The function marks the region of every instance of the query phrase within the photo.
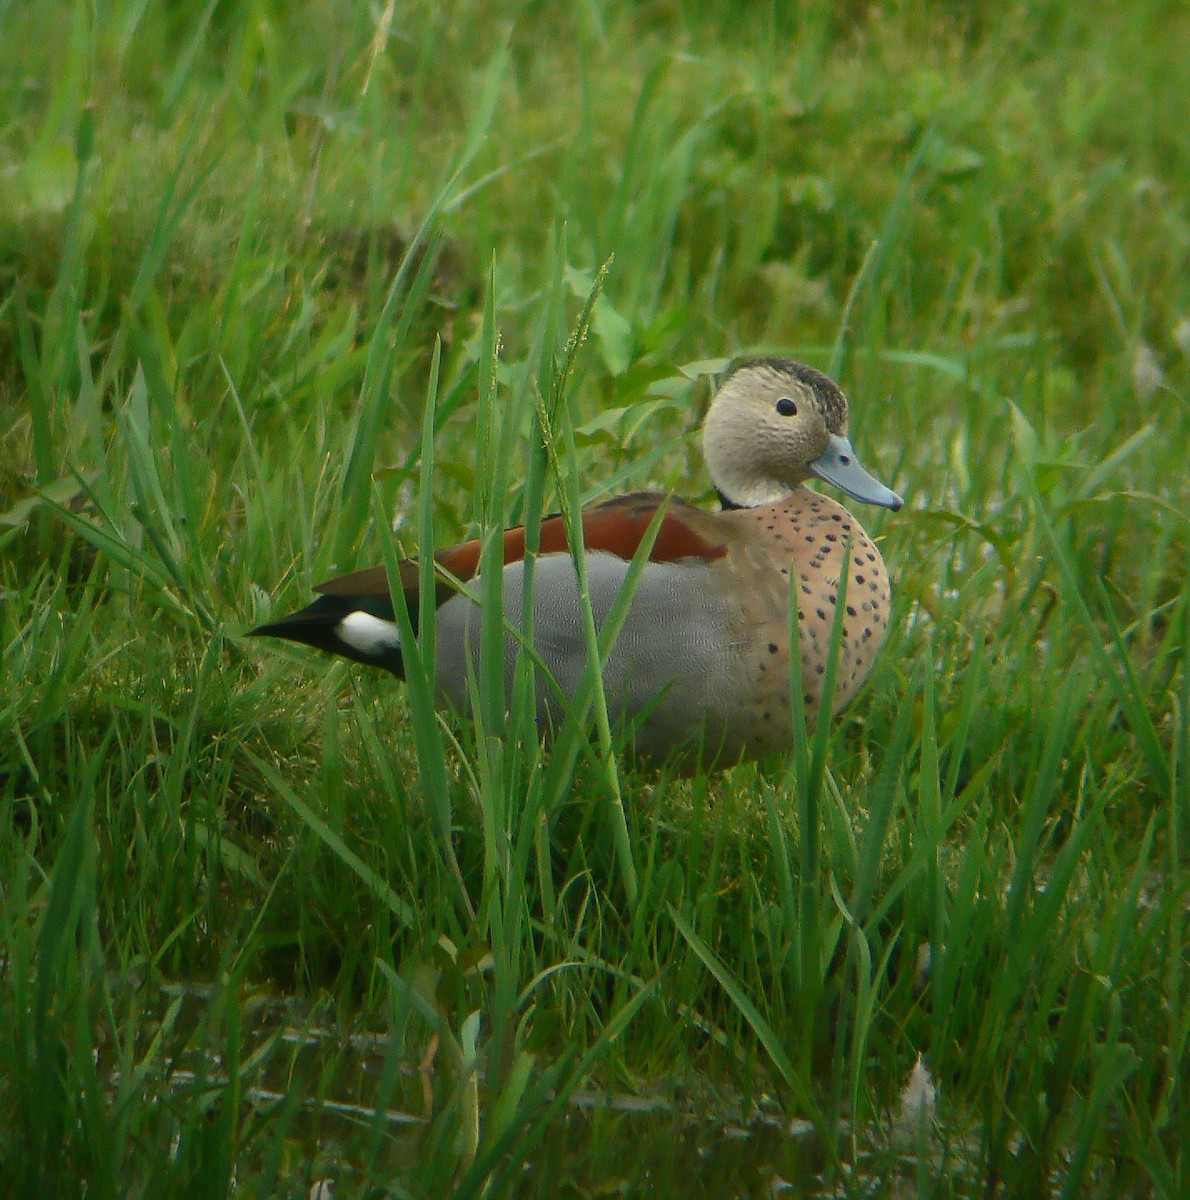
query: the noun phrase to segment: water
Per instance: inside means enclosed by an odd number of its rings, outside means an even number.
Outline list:
[[[278,1137],[285,1143],[284,1165],[274,1183],[291,1195],[338,1200],[398,1184],[414,1194],[445,1194],[465,1174],[469,1159],[453,1143],[467,1105],[450,1105],[458,1089],[446,1055],[397,1056],[387,1034],[336,1027],[314,1008],[258,994],[238,1001],[241,1121],[239,1175],[251,1195],[256,1171],[275,1172]],[[546,1127],[529,1127],[519,1158],[501,1157],[498,1195],[591,1198],[625,1196],[783,1198],[897,1195],[920,1171],[919,1156],[877,1129],[857,1138],[846,1128],[837,1136],[835,1155],[809,1123],[789,1119],[771,1098],[749,1103],[713,1080],[660,1081],[641,1092],[574,1091]],[[184,1113],[190,1104],[218,1107],[227,1081],[224,1053],[210,1036],[217,995],[212,988],[179,984],[162,989],[162,1012],[174,1010],[168,1026],[182,1046],[161,1058],[162,1072],[150,1094]],[[482,1133],[493,1119],[482,1076],[475,1091]],[[141,1017],[146,1040],[156,1032],[152,1021]],[[111,1072],[113,1092],[121,1080]]]

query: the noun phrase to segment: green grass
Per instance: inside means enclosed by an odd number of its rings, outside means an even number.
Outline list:
[[[340,1196],[740,1194],[960,1196],[1185,1196],[1190,1190],[1188,919],[1190,912],[1190,216],[1190,19],[1180,4],[766,5],[759,3],[289,5],[257,0],[0,3],[0,741],[0,1191],[29,1196],[306,1196],[317,1179],[337,1180]],[[782,760],[691,781],[636,775],[607,754],[596,676],[551,754],[536,744],[523,674],[507,697],[498,672],[480,671],[473,719],[442,722],[430,709],[433,656],[412,662],[408,685],[240,635],[332,574],[628,488],[659,485],[710,500],[694,434],[707,391],[700,363],[768,349],[835,371],[853,399],[853,438],[865,462],[909,499],[899,515],[864,513],[894,576],[894,628],[871,682],[842,718]],[[906,1129],[899,1099],[920,1054],[939,1088],[932,1122]],[[504,621],[492,583],[480,585],[489,663]]]

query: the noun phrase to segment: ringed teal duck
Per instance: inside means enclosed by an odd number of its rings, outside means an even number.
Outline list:
[[[842,573],[848,574],[833,710],[849,702],[869,674],[886,633],[891,591],[880,550],[843,505],[803,484],[815,476],[860,501],[899,510],[903,501],[861,467],[847,438],[849,401],[825,374],[786,358],[758,358],[739,363],[725,376],[702,426],[704,456],[723,508],[709,513],[677,497],[641,492],[594,503],[581,514],[592,607],[597,627],[606,619],[659,505],[669,502],[603,674],[612,722],[634,723],[635,756],[649,763],[670,759],[681,772],[720,767],[789,748],[793,740],[789,662],[790,594],[797,596],[803,692],[807,721],[816,720]],[[278,636],[403,675],[401,643],[383,566],[334,578],[314,589],[322,595],[305,609],[250,631],[253,636]],[[543,519],[534,585],[534,645],[564,695],[574,695],[587,662],[575,570],[561,516]],[[469,665],[479,661],[480,621],[476,602],[441,581],[437,589],[437,682],[442,700],[459,709],[467,702]],[[521,613],[525,544],[523,528],[504,534],[504,613]],[[459,581],[476,581],[481,542],[474,540],[437,552],[436,560]],[[555,690],[538,678],[538,721],[546,731],[565,715]],[[415,624],[418,593],[416,562],[401,563],[405,597]],[[510,689],[519,643],[508,634],[505,649],[506,686]]]

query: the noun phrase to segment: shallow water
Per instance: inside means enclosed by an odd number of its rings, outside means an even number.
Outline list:
[[[881,1130],[855,1139],[849,1129],[839,1133],[834,1156],[810,1123],[789,1119],[771,1099],[745,1108],[739,1097],[710,1080],[655,1083],[642,1093],[575,1090],[545,1129],[532,1129],[531,1146],[518,1165],[504,1158],[506,1194],[530,1197],[672,1196],[677,1197],[800,1197],[897,1195],[918,1174],[917,1154],[895,1148]],[[373,1187],[410,1186],[416,1195],[426,1158],[452,1141],[451,1079],[441,1054],[429,1065],[394,1053],[387,1034],[337,1028],[297,1003],[256,995],[240,1007],[240,1098],[249,1120],[265,1125],[246,1139],[263,1158],[279,1133],[286,1143],[285,1168],[276,1182],[292,1195],[341,1200]],[[163,989],[162,999],[182,1011],[171,1026],[187,1043],[158,1081],[157,1093],[174,1105],[209,1102],[228,1078],[221,1052],[203,1044],[202,1023],[214,997],[212,988],[177,984]],[[444,1187],[466,1170],[466,1159],[447,1154]],[[481,1133],[487,1122],[482,1077],[478,1091]],[[252,1180],[257,1165],[247,1159],[240,1164],[240,1179]],[[387,1060],[390,1066],[382,1116],[377,1113]],[[440,1112],[426,1117],[431,1096]],[[152,1037],[151,1021],[141,1026]]]

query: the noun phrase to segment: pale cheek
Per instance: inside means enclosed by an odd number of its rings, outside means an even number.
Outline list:
[[[788,475],[792,466],[804,467],[822,452],[817,446],[817,439],[810,437],[806,430],[786,429],[773,438],[770,446],[769,467],[772,472]]]

